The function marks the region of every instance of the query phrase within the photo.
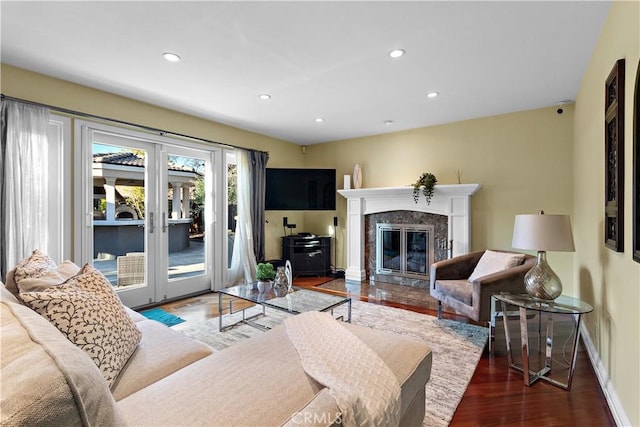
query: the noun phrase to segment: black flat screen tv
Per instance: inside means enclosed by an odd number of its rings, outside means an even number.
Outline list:
[[[266,187],[265,210],[335,210],[336,202],[336,169],[302,169],[280,168],[266,168]]]

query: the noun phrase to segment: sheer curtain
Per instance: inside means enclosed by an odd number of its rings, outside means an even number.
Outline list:
[[[251,165],[248,152],[245,150],[236,150],[237,168],[237,217],[235,237],[231,265],[228,272],[227,279],[227,286],[248,282],[252,281],[255,276],[256,262],[256,258],[254,253],[253,230],[251,214]]]
[[[37,248],[47,252],[49,242],[49,235],[47,215],[48,209],[48,173],[49,163],[47,154],[49,110],[45,108],[3,99],[0,110],[0,268],[0,277],[4,279],[8,270],[12,269],[19,261]]]

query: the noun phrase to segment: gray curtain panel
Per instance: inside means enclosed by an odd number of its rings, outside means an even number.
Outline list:
[[[252,195],[251,214],[253,230],[254,251],[257,262],[265,261],[265,212],[266,167],[269,156],[267,152],[248,150],[249,159],[251,167],[251,177]]]

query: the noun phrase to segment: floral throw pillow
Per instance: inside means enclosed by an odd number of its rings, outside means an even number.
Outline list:
[[[101,371],[107,382],[111,386],[141,340],[141,333],[125,310],[117,295],[106,278],[97,270],[88,264],[83,267],[79,273],[60,285],[38,291],[21,292],[20,297],[28,306],[46,318],[55,326],[72,342],[88,354]]]

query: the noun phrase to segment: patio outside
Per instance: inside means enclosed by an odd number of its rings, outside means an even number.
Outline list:
[[[189,247],[179,252],[175,252],[169,253],[169,263],[168,276],[170,280],[195,276],[204,273],[204,241],[194,239],[190,239]],[[94,259],[93,263],[96,268],[103,273],[113,286],[117,288],[117,278],[118,276],[116,259]],[[144,270],[141,270],[142,277],[144,277]]]

